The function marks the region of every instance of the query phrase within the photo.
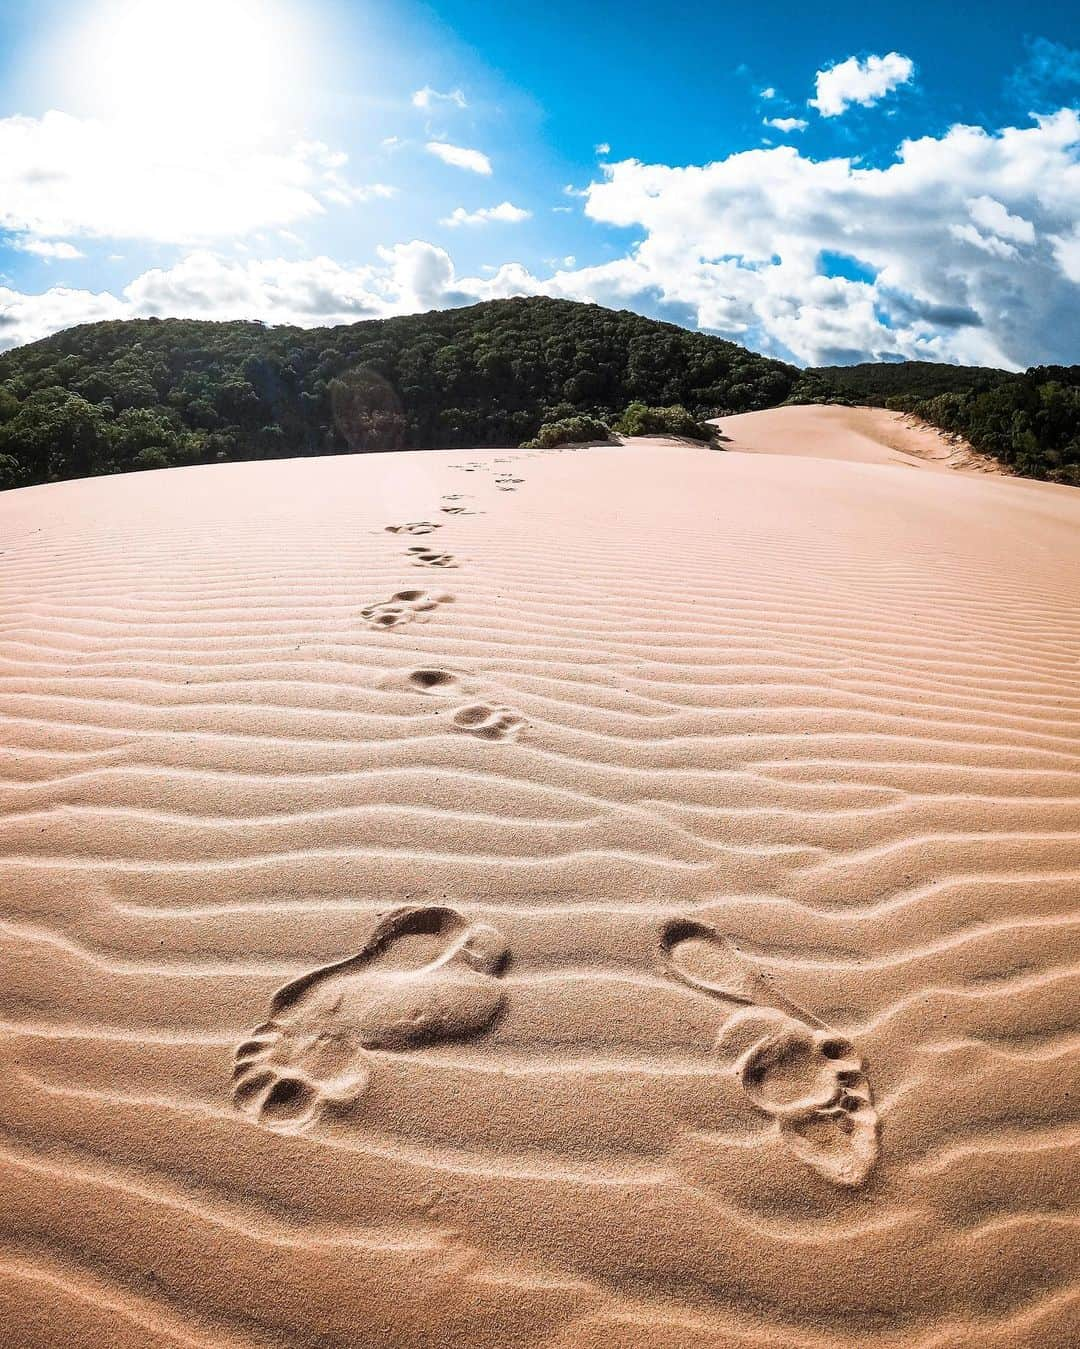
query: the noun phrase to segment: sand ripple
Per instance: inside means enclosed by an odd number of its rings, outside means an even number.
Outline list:
[[[0,1055],[0,1312],[18,1344],[253,1345],[852,1346],[1066,1345],[1075,1341],[1080,1220],[1076,1122],[1080,964],[1080,492],[1004,479],[870,461],[864,425],[857,453],[832,458],[723,454],[658,443],[570,453],[404,454],[182,470],[30,489],[1,498]]]

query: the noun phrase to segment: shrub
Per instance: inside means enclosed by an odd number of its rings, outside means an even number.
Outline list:
[[[18,487],[24,484],[25,476],[19,461],[11,455],[5,454],[0,454],[0,491]]]
[[[523,443],[522,448],[549,448],[560,445],[585,443],[599,441],[607,441],[611,439],[611,430],[606,423],[588,415],[579,415],[543,424],[534,439]]]
[[[146,446],[136,452],[131,461],[131,467],[135,470],[151,470],[168,468],[172,464],[165,450],[158,446]]]
[[[631,402],[613,428],[624,436],[645,436],[652,435],[685,437],[708,442],[712,437],[714,431],[705,423],[695,418],[684,406],[677,404],[664,407],[648,406],[640,402]]]

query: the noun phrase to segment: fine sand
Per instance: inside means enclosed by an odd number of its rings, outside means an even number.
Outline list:
[[[949,471],[891,413],[790,408],[724,421],[727,452],[654,441],[574,451],[409,453],[193,468],[39,487],[0,496],[4,769],[0,785],[0,1315],[5,1345],[63,1346],[545,1346],[550,1349],[1068,1346],[1077,1342],[1080,1199],[1077,1135],[1080,962],[1080,491]]]
[[[716,419],[728,449],[749,452],[801,456],[880,464],[897,464],[999,474],[1005,471],[997,461],[976,453],[967,443],[954,441],[932,427],[884,409],[813,405],[775,408],[760,412]]]

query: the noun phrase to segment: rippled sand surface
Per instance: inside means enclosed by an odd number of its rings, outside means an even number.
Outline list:
[[[559,452],[442,452],[228,465],[62,484],[0,496],[3,755],[0,807],[0,1306],[7,1343],[23,1346],[709,1346],[1067,1346],[1077,1339],[1080,797],[1080,491],[926,465],[882,439],[882,415],[847,411],[829,433],[787,409],[793,452],[738,453],[753,424],[738,418],[728,453],[657,442]]]

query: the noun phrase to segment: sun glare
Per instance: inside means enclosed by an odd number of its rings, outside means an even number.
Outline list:
[[[273,0],[105,0],[75,37],[83,97],[97,115],[137,122],[157,132],[198,133],[212,128],[215,138],[250,140],[290,125],[298,117],[310,80],[311,34],[298,7]]]

